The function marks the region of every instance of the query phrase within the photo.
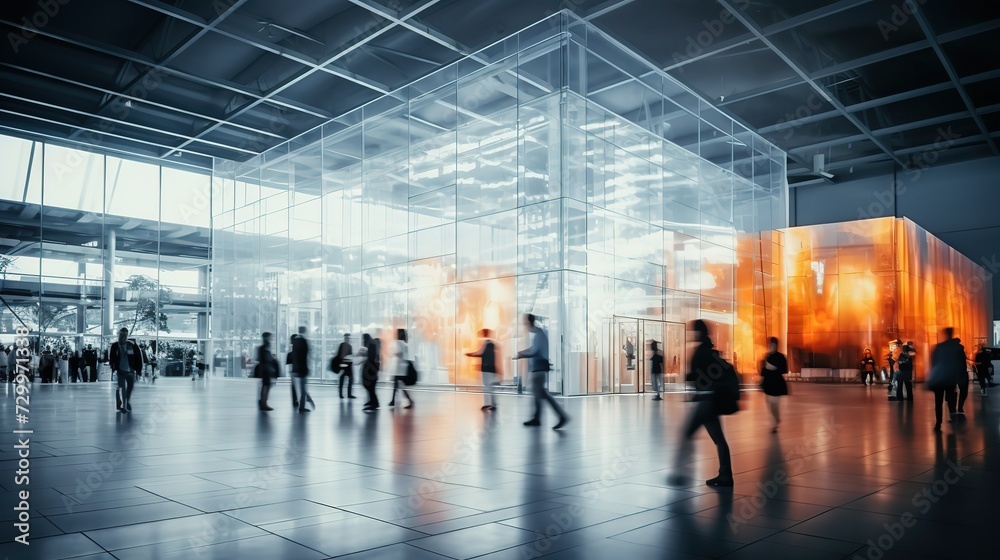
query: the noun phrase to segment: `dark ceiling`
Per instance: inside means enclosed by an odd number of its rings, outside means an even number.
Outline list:
[[[790,182],[824,180],[811,173],[815,154],[824,155],[824,169],[837,179],[892,160],[901,167],[998,155],[1000,124],[1000,1],[986,0],[452,0],[5,0],[0,8],[0,133],[55,142],[79,142],[110,151],[164,159],[173,164],[211,168],[211,157],[242,160],[339,115],[566,7],[586,18],[788,152]]]

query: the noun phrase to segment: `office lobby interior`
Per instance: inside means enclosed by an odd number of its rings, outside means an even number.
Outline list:
[[[669,558],[967,558],[987,555],[1000,486],[1000,403],[992,372],[1000,362],[1000,194],[1000,6],[982,0],[456,0],[18,0],[0,6],[0,362],[4,432],[0,436],[0,557],[22,559],[233,558]]]

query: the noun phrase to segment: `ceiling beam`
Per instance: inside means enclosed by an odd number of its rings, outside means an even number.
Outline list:
[[[100,121],[104,121],[141,130],[182,139],[189,139],[193,137],[159,128],[139,124],[104,116],[89,112],[49,103],[38,100],[0,92],[0,96],[25,103],[36,105],[49,109],[67,112]],[[249,155],[256,155],[257,152],[217,142],[199,139],[199,143],[227,150],[243,153]],[[67,140],[72,141],[77,137],[76,133],[67,136]]]
[[[997,146],[989,137],[989,132],[981,117],[977,112],[976,108],[959,78],[954,66],[942,48],[933,29],[932,29],[919,4],[911,0],[906,0],[912,14],[920,26],[924,34],[949,77],[952,84],[960,96],[967,109],[980,131],[985,136],[994,155],[1000,155]]]
[[[170,74],[191,82],[206,86],[227,90],[260,101],[264,100],[264,95],[246,86],[222,80],[216,80],[204,78],[179,70],[163,66],[151,58],[94,40],[87,40],[79,38],[69,33],[55,33],[50,26],[39,29],[0,18],[0,24],[32,33],[115,58],[119,58],[130,61],[136,64],[154,68],[165,74]],[[328,112],[293,101],[271,96],[267,101],[276,105],[315,117],[328,120],[333,117]]]
[[[581,17],[587,21],[591,21],[616,10],[626,5],[633,3],[636,0],[608,0],[594,7]]]
[[[353,41],[339,49],[334,53],[326,57],[318,64],[308,68],[287,80],[282,84],[270,90],[262,97],[249,103],[227,115],[227,119],[235,118],[243,114],[265,102],[271,101],[277,95],[317,72],[319,68],[324,67],[343,58],[358,49],[366,43],[385,33],[398,25],[395,21],[373,31],[366,36]],[[398,20],[403,21],[412,18],[442,0],[424,0],[410,8]],[[194,136],[198,138],[216,129],[221,125],[217,123],[204,128]],[[188,140],[176,147],[181,150],[194,140]],[[164,157],[169,156],[173,151],[165,153]]]
[[[228,126],[255,134],[270,136],[277,139],[287,139],[282,136],[269,131],[231,122],[201,113],[190,111],[169,105],[152,101],[148,99],[121,93],[106,88],[29,68],[5,62],[0,62],[0,67],[4,67],[44,78],[122,98],[136,103],[140,103],[168,111],[176,112],[194,118],[216,122],[224,123]]]
[[[763,43],[767,46],[793,70],[796,74],[825,100],[833,106],[873,143],[901,165],[904,165],[902,159],[894,156],[890,148],[874,136],[867,126],[846,110],[842,103],[808,75],[805,71],[769,39],[763,35],[759,26],[741,9],[734,4],[732,0],[716,0],[725,8]]]
[[[856,7],[868,3],[874,0],[841,0],[825,6],[796,16],[787,18],[779,22],[766,26],[762,30],[765,37],[769,37]],[[665,72],[678,69],[686,65],[721,53],[740,45],[748,44],[757,40],[756,36],[752,33],[748,33],[720,42],[711,49],[707,49],[695,56],[678,61],[671,65],[664,68]]]

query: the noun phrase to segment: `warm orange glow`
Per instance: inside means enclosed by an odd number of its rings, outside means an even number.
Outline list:
[[[912,222],[906,219],[882,218],[847,223],[787,228],[786,256],[788,265],[788,354],[791,371],[796,372],[805,367],[855,369],[865,347],[871,348],[880,368],[887,367],[890,342],[896,339],[914,342],[918,353],[916,372],[917,379],[922,379],[928,368],[927,358],[942,327],[953,326],[969,351],[987,336],[987,275],[983,269]]]

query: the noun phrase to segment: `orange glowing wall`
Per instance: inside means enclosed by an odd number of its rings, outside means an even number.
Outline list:
[[[779,350],[785,352],[787,327],[784,245],[785,233],[781,231],[766,231],[757,233],[737,233],[737,257],[735,290],[735,322],[733,348],[733,363],[748,383],[754,382],[759,376],[759,363],[767,351],[767,341],[771,336],[779,338]]]
[[[942,327],[953,326],[971,354],[976,342],[984,340],[988,333],[990,298],[988,276],[983,269],[906,218],[880,218],[853,222],[789,228],[785,230],[788,304],[788,354],[791,371],[797,372],[804,368],[855,369],[865,347],[871,348],[880,367],[886,367],[890,340],[914,341],[918,353],[916,375],[921,380],[929,367],[926,359]]]

